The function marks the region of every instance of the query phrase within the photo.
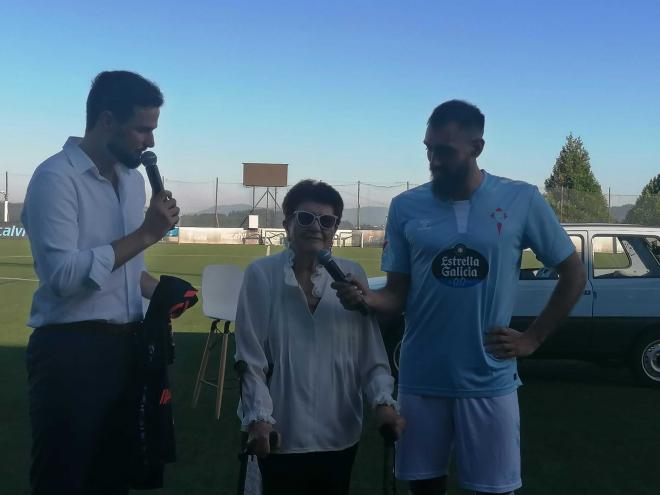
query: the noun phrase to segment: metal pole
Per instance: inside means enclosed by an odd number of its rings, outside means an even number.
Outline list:
[[[266,217],[265,221],[266,225],[266,228],[269,228],[269,200],[270,192],[269,188],[267,188],[266,195]]]
[[[409,189],[409,181],[407,181],[406,184],[406,191],[410,190]]]
[[[360,195],[361,183],[359,180],[357,183],[357,228],[359,231],[360,227],[360,211],[361,207],[360,202]]]
[[[611,224],[612,223],[611,206],[611,187],[608,187],[608,220]]]
[[[7,223],[8,221],[8,195],[9,191],[8,186],[8,171],[6,171],[5,174],[5,183],[4,200],[3,205],[4,203],[4,222]]]
[[[560,222],[563,222],[563,183],[561,186],[560,206]]]
[[[218,177],[216,177],[215,188],[215,206],[214,210],[215,216],[216,227],[219,228],[218,207],[218,195],[219,181]]]

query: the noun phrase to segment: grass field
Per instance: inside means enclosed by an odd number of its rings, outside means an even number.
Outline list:
[[[607,494],[656,495],[660,492],[660,393],[637,387],[625,369],[601,368],[591,364],[568,361],[527,361],[519,367],[525,384],[520,391],[524,488],[518,492],[524,495],[586,494],[603,495]],[[204,390],[197,410],[190,407],[192,389],[208,324],[199,304],[175,322],[177,359],[172,369],[179,461],[167,468],[165,489],[156,494],[217,495],[235,493],[239,436],[235,408],[238,393],[233,387],[226,392],[221,420],[213,420],[212,390]],[[25,326],[32,293],[36,284],[27,242],[2,239],[0,245],[0,403],[0,494],[21,495],[27,493],[30,437],[27,413],[24,353],[29,331]],[[213,263],[229,263],[245,266],[253,259],[266,253],[263,246],[218,246],[158,245],[148,251],[147,264],[153,274],[169,273],[184,278],[199,286],[202,267]],[[382,443],[368,420],[353,477],[352,494],[380,494]],[[370,276],[379,274],[379,250],[347,248],[335,254],[359,261]],[[450,493],[462,493],[452,484]],[[398,493],[406,493],[401,485]]]

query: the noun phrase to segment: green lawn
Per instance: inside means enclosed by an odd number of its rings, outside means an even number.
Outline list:
[[[518,493],[525,495],[622,494],[643,495],[660,493],[660,418],[658,411],[660,393],[635,386],[626,370],[602,368],[586,363],[555,361],[524,361],[520,367],[525,386],[520,389],[523,466],[525,488]],[[172,368],[179,461],[166,470],[166,489],[151,493],[198,495],[234,494],[238,465],[238,422],[234,413],[238,393],[233,386],[226,392],[221,420],[213,420],[212,390],[204,390],[197,410],[190,408],[191,393],[208,324],[199,304],[175,322],[177,359]],[[0,244],[0,317],[3,322],[0,335],[0,494],[26,494],[29,455],[29,431],[27,414],[24,351],[29,331],[24,325],[29,309],[31,295],[36,285],[27,242],[2,239]],[[231,263],[243,266],[266,252],[263,246],[220,246],[158,245],[148,251],[147,265],[154,274],[167,273],[182,277],[199,286],[203,266],[213,263]],[[355,468],[352,494],[380,494],[382,444],[368,421]],[[370,276],[379,274],[379,249],[344,248],[337,255],[358,260]],[[461,493],[453,485],[451,493]],[[406,493],[402,485],[398,493]],[[232,374],[228,381],[234,385]]]

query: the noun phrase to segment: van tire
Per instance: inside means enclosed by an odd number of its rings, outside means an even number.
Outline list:
[[[629,364],[633,373],[640,384],[647,387],[660,388],[660,328],[656,328],[644,332],[636,341],[631,351]]]

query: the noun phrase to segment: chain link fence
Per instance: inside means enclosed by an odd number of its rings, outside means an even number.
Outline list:
[[[613,194],[609,189],[604,193],[592,193],[566,188],[545,190],[545,197],[556,213],[561,222],[584,223],[591,222],[640,224],[650,226],[660,226],[660,195],[635,195]]]
[[[203,181],[188,181],[183,179],[164,177],[164,185],[176,198],[181,209],[181,226],[212,227],[236,227],[247,226],[247,217],[251,213],[259,216],[259,226],[267,228],[280,227],[283,219],[281,204],[291,186],[270,189],[246,187],[240,183],[222,182],[216,178]],[[608,189],[603,194],[591,193],[563,188],[545,191],[544,195],[562,222],[600,222],[631,223],[660,226],[660,195],[643,196],[615,193]],[[405,181],[387,183],[363,180],[351,182],[329,182],[343,197],[345,207],[341,229],[379,230],[384,228],[390,201],[397,195],[418,185]],[[0,175],[0,220],[5,221],[4,213],[6,210],[6,223],[19,223],[22,205],[31,175],[5,172]],[[146,181],[147,195],[150,189]]]

